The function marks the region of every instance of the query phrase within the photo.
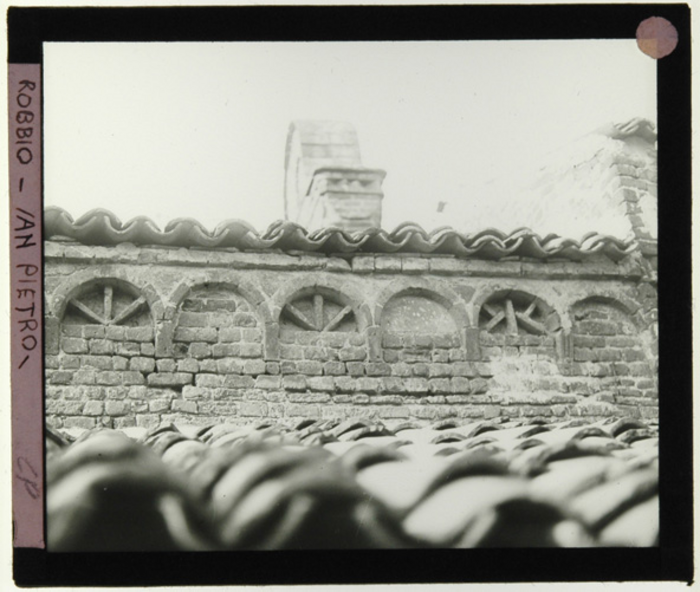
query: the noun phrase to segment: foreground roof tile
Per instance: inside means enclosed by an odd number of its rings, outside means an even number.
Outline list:
[[[379,420],[364,419],[337,421],[303,421],[292,427],[271,420],[247,425],[221,424],[202,427],[165,425],[146,431],[88,430],[70,436],[47,427],[47,437],[53,445],[47,452],[47,510],[51,550],[168,550],[416,547],[658,545],[658,441],[655,430],[637,420],[584,421],[538,424],[508,420],[483,433],[489,422],[444,421],[427,428],[402,424],[392,431]],[[362,438],[323,443],[331,432],[349,436],[366,432]],[[142,524],[153,530],[144,539]],[[301,433],[324,438],[303,440]]]

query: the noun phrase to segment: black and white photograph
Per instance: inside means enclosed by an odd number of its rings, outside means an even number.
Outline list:
[[[651,15],[629,38],[458,39],[380,40],[45,41],[42,46],[43,381],[45,544],[48,553],[293,551],[658,548],[661,544],[659,450],[673,426],[660,421],[660,322],[658,290],[659,197],[659,149],[658,66],[676,49],[678,32],[668,20]]]

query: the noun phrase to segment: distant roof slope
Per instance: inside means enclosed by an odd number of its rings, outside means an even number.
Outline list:
[[[545,164],[536,170],[518,174],[510,170],[504,172],[504,176],[479,189],[477,202],[470,194],[461,203],[447,202],[433,220],[438,224],[445,221],[467,231],[496,225],[505,230],[525,226],[540,234],[555,232],[576,238],[593,231],[618,237],[657,240],[657,199],[656,192],[657,158],[654,125],[647,120],[637,118],[623,124],[608,124],[549,155]]]
[[[615,261],[619,261],[638,247],[633,240],[622,240],[592,232],[579,242],[552,234],[540,236],[526,229],[519,229],[509,234],[492,229],[466,235],[449,228],[441,228],[428,233],[419,226],[409,223],[401,225],[392,232],[374,228],[352,233],[335,228],[327,228],[310,233],[294,222],[280,221],[273,224],[263,233],[259,233],[251,226],[243,221],[233,220],[223,222],[210,232],[196,220],[185,218],[173,220],[162,230],[147,217],[137,217],[123,224],[111,211],[103,209],[92,210],[75,221],[64,209],[49,206],[44,213],[44,239],[64,237],[88,245],[114,245],[126,242],[141,245],[158,245],[178,247],[227,248],[257,251],[271,250],[314,252],[332,254],[371,253],[388,253],[448,254],[463,258],[497,260],[506,257],[523,257],[543,260],[553,258],[579,261],[600,253]]]

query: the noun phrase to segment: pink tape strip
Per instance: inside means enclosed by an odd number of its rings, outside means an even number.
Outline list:
[[[44,547],[43,410],[43,355],[42,332],[43,309],[42,224],[41,67],[37,64],[9,64],[9,137],[11,308],[11,342],[13,498],[14,543],[16,547]]]

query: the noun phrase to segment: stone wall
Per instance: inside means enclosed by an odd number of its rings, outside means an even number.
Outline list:
[[[602,256],[575,262],[461,260],[451,256],[355,254],[341,257],[318,254],[146,247],[125,243],[112,247],[94,247],[54,239],[45,244],[46,338],[46,415],[53,427],[149,426],[168,421],[202,424],[215,421],[250,422],[252,418],[289,418],[371,416],[394,421],[432,421],[448,418],[609,416],[623,414],[657,417],[656,293],[645,260],[636,252],[617,264]]]

